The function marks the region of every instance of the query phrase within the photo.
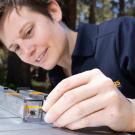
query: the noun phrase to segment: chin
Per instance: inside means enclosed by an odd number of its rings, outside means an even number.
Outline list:
[[[56,65],[48,65],[50,64],[42,66],[43,69],[48,70],[48,71],[53,69]]]

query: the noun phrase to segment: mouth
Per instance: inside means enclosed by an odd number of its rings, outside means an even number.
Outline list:
[[[35,61],[39,63],[44,57],[48,49],[49,48],[46,49],[39,55]]]

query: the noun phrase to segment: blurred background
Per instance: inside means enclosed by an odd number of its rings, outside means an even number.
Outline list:
[[[80,21],[81,22],[94,23],[98,24],[106,20],[119,17],[122,16],[135,16],[135,0],[62,0],[57,0],[60,4],[62,8],[63,12],[63,20],[66,24],[66,25],[72,29],[76,29]],[[34,89],[38,91],[43,91],[47,93],[51,90],[51,83],[48,76],[48,71],[42,69],[37,67],[31,66],[27,64],[22,62],[14,53],[8,52],[5,48],[1,46],[0,51],[0,85],[6,86],[16,90],[18,87],[22,87]]]

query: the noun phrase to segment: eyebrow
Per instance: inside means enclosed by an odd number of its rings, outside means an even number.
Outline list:
[[[13,48],[13,46],[17,45],[15,44],[11,44],[8,48],[8,50],[13,50],[10,48]]]
[[[19,31],[19,33],[21,36],[24,30],[30,23],[28,22],[26,23],[25,23]],[[16,44],[13,44],[9,45],[8,49],[11,50],[11,48]]]
[[[15,44],[11,44],[8,48],[8,50],[12,50],[11,49],[14,45]]]
[[[30,24],[30,22],[26,22],[28,23],[25,23],[19,31],[20,36],[21,35],[26,27]]]

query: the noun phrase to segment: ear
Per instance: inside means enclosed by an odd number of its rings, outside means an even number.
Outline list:
[[[62,19],[62,12],[60,7],[56,0],[51,0],[49,6],[48,5],[48,10],[52,17],[54,21],[60,22]]]

